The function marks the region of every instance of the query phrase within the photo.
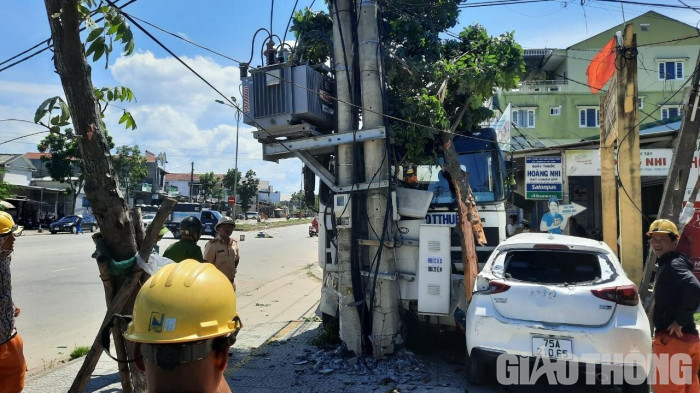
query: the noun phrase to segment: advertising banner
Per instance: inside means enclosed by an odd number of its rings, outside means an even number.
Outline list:
[[[562,174],[562,157],[554,156],[539,157],[525,157],[525,183],[526,199],[535,199],[546,200],[552,198],[563,199]]]

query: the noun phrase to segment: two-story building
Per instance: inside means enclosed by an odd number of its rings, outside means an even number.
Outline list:
[[[510,102],[512,121],[517,127],[513,135],[523,135],[549,146],[577,141],[599,135],[599,95],[593,95],[587,84],[586,71],[594,57],[616,33],[625,29],[622,23],[565,49],[525,49],[524,55],[528,71],[517,89],[498,92],[499,107],[504,110]],[[694,70],[700,48],[700,38],[695,27],[665,16],[656,12],[650,11],[627,22],[634,25],[638,50],[638,98],[639,119],[642,125],[660,120],[675,121],[680,119],[684,89]]]
[[[515,127],[511,128],[517,183],[517,190],[512,201],[514,210],[532,223],[531,229],[537,230],[540,218],[547,210],[546,200],[526,199],[525,184],[526,158],[537,156],[552,156],[561,158],[563,193],[562,203],[576,203],[588,208],[576,218],[591,234],[599,232],[602,218],[600,191],[600,161],[597,155],[600,130],[600,100],[609,83],[595,96],[589,87],[586,71],[594,56],[625,26],[620,24],[564,49],[527,49],[524,53],[527,71],[517,89],[497,92],[497,106],[503,109],[511,105],[511,120]],[[638,98],[637,104],[642,154],[652,158],[652,164],[643,158],[641,172],[642,204],[639,208],[648,219],[653,219],[657,212],[665,181],[664,168],[654,168],[655,162],[670,162],[672,143],[678,132],[683,111],[681,107],[700,53],[700,37],[695,27],[654,12],[648,12],[627,22],[633,24],[637,44]]]

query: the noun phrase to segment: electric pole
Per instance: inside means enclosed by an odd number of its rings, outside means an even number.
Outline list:
[[[618,151],[619,192],[620,248],[619,256],[622,265],[630,280],[639,286],[642,280],[643,238],[642,228],[640,162],[639,128],[637,122],[637,104],[638,94],[636,37],[634,33],[632,24],[626,24],[623,35],[624,43],[622,48],[617,53],[616,67],[617,97],[616,96]]]
[[[383,242],[393,240],[391,228],[393,217],[387,217],[387,208],[389,200],[387,187],[375,188],[369,187],[367,194],[367,216],[369,231],[369,239],[378,241],[377,245],[368,246],[371,267],[379,264],[378,269],[370,273],[369,281],[374,284],[369,286],[370,293],[374,291],[372,310],[372,334],[373,354],[376,359],[394,352],[395,340],[399,333],[399,298],[398,281],[379,277],[371,277],[377,272],[391,275],[397,272],[392,252],[382,253]],[[358,33],[359,50],[360,82],[362,97],[362,130],[384,127],[383,108],[383,98],[380,71],[378,21],[378,7],[375,0],[359,0]],[[389,180],[388,157],[385,139],[364,141],[365,180],[373,184]]]
[[[700,115],[699,111],[700,101],[700,62],[696,62],[696,66],[688,92],[684,101],[683,117],[680,130],[673,147],[673,155],[657,215],[657,219],[668,219],[678,224],[679,217],[685,197],[689,176],[689,164],[693,159],[700,131]],[[647,256],[644,268],[644,276],[640,290],[640,295],[648,314],[651,308],[653,295],[650,291],[650,283],[655,270],[656,256],[651,251]],[[695,199],[691,195],[687,202],[694,205]],[[697,60],[700,61],[700,52]]]
[[[335,63],[335,71],[337,90],[337,114],[338,118],[337,133],[349,133],[357,128],[352,106],[353,71],[354,58],[352,25],[353,23],[352,0],[336,0],[331,2],[331,11],[333,19],[333,48]],[[336,256],[337,260],[339,307],[339,322],[340,338],[346,345],[348,349],[358,355],[362,354],[362,333],[360,320],[355,297],[364,297],[364,293],[354,294],[352,279],[352,227],[338,227],[337,232],[338,243]],[[346,144],[337,146],[337,182],[339,186],[348,186],[356,182],[353,175],[353,156],[354,144]],[[331,296],[325,292],[321,296]]]
[[[194,180],[194,164],[195,163],[191,162],[191,174],[189,192],[189,202],[192,202],[193,186]]]

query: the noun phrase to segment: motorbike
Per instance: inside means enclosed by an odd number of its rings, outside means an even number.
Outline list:
[[[316,228],[313,226],[309,226],[309,237],[311,237],[318,236],[318,232]]]

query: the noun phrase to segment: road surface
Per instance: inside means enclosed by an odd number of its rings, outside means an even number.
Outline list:
[[[25,342],[25,355],[31,375],[66,360],[74,347],[91,345],[106,311],[104,293],[95,262],[91,257],[94,247],[89,232],[84,235],[58,234],[25,235],[17,239],[12,265],[13,300],[23,310],[17,321],[17,327]],[[273,238],[255,238],[256,232],[234,232],[234,238],[244,233],[245,241],[239,242],[241,260],[236,278],[238,311],[245,326],[250,327],[266,323],[294,320],[315,309],[320,295],[320,270],[316,269],[318,238],[308,238],[307,224],[289,227],[265,230]],[[161,241],[161,251],[176,240],[167,237]],[[240,334],[255,334],[255,329],[244,329]],[[198,243],[202,248],[210,238],[204,238]]]

